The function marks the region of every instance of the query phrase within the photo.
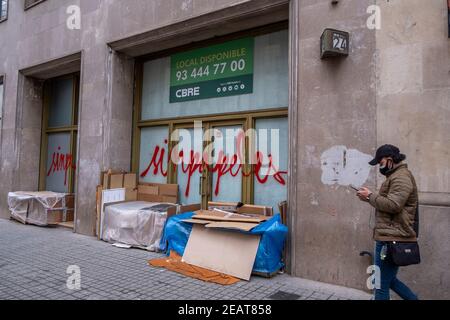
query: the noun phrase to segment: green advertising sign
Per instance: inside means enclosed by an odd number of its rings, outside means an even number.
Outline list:
[[[254,38],[245,38],[208,47],[181,53],[171,56],[170,103],[181,102],[202,99],[248,94],[253,92],[253,70]]]

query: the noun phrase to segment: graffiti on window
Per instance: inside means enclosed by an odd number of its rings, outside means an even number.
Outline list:
[[[236,177],[240,174],[248,178],[252,173],[250,169],[246,171],[242,154],[238,152],[227,156],[221,149],[213,162],[207,159],[210,159],[207,149],[202,154],[193,150],[188,150],[188,156],[185,156],[185,150],[170,149],[167,153],[168,143],[166,139],[163,146],[157,145],[152,152],[153,155],[146,169],[139,174],[142,179],[150,174],[167,177],[168,173],[168,169],[164,170],[164,161],[175,168],[179,164],[183,173],[188,175],[187,182],[185,188],[185,195],[189,197],[192,176],[197,172],[200,174],[205,170],[217,175],[216,183],[214,187],[214,193],[217,197],[220,191],[221,178],[227,175],[231,175],[232,177]],[[252,164],[251,167],[258,183],[263,184],[267,183],[270,178],[273,179],[281,185],[286,185],[285,175],[289,172],[280,170],[275,164],[271,154],[265,154],[260,151],[256,151],[255,155],[256,163]],[[241,150],[240,146],[244,138],[241,136],[237,140],[237,150]]]
[[[58,146],[57,151],[52,153],[52,159],[50,167],[47,173],[47,177],[49,177],[54,174],[60,172],[64,172],[64,183],[65,187],[67,185],[67,181],[68,171],[71,169],[76,170],[76,165],[72,162],[74,162],[73,155],[69,153],[64,154],[60,152],[62,147]]]

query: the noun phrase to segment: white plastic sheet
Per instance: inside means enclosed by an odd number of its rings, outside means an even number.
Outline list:
[[[113,243],[121,243],[146,249],[150,251],[157,251],[158,249],[163,230],[167,217],[167,212],[164,208],[171,205],[164,206],[164,204],[139,201],[133,201],[122,203],[109,205],[105,207],[102,235],[102,240]]]
[[[10,211],[12,217],[17,220],[25,224],[32,224],[40,226],[47,226],[50,219],[48,215],[51,214],[52,210],[65,210],[66,208],[65,198],[66,194],[62,193],[46,192],[10,192],[8,195],[8,204]]]

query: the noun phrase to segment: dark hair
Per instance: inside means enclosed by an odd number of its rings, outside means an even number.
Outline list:
[[[392,157],[393,160],[395,164],[397,164],[405,160],[406,159],[406,155],[399,153],[393,156]]]

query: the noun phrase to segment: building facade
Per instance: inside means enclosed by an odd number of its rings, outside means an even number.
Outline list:
[[[356,198],[349,185],[364,185],[375,190],[383,180],[367,163],[379,144],[389,143],[399,145],[417,179],[420,195],[422,265],[407,268],[400,274],[422,298],[450,298],[450,47],[447,2],[439,0],[313,0],[232,0],[220,1],[198,0],[70,0],[1,1],[0,28],[0,217],[9,219],[7,195],[10,191],[46,190],[76,193],[74,232],[93,236],[96,227],[95,194],[101,172],[109,168],[138,172],[142,181],[179,183],[182,203],[204,203],[209,200],[239,201],[275,206],[279,201],[288,200],[288,224],[287,269],[294,276],[367,290],[367,269],[372,263],[369,257],[359,255],[363,251],[372,251],[373,210]],[[191,133],[199,121],[201,134],[214,129],[224,137],[230,132],[275,130],[280,143],[271,176],[263,165],[257,170],[237,158],[233,166],[208,171],[182,165],[172,166],[166,160],[174,145],[171,136],[178,128]],[[321,35],[328,28],[349,32],[348,56],[320,59]],[[187,144],[184,155],[201,148],[207,137]],[[270,148],[260,153],[262,159],[269,159],[274,150]],[[245,146],[242,156],[246,159],[253,155]],[[344,42],[334,39],[336,46],[345,46]],[[231,154],[240,154],[234,144]]]

